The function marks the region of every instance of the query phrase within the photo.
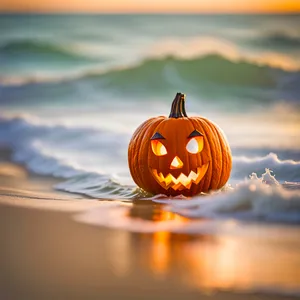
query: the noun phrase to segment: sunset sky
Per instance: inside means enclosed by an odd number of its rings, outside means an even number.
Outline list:
[[[218,13],[269,13],[292,12],[300,11],[300,0],[221,0],[217,1],[199,0],[186,0],[182,1],[170,0],[113,0],[109,1],[105,0],[44,0],[0,0],[0,11],[5,12],[83,12],[106,13],[168,13]]]

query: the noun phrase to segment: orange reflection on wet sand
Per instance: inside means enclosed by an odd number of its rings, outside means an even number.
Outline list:
[[[90,295],[90,299],[118,299],[122,296],[126,299],[144,299],[145,292],[150,293],[148,299],[166,299],[164,292],[174,300],[179,292],[186,294],[197,289],[200,292],[218,289],[246,289],[269,286],[284,289],[293,289],[298,287],[300,281],[299,230],[295,228],[283,229],[286,235],[291,234],[289,240],[281,238],[280,231],[277,241],[260,236],[263,225],[257,226],[254,238],[247,234],[234,237],[192,234],[177,234],[165,231],[153,233],[135,233],[121,229],[103,228],[90,226],[75,221],[66,213],[52,211],[4,206],[2,205],[0,212],[0,236],[4,246],[0,248],[0,271],[5,277],[0,278],[5,289],[16,296],[10,299],[24,299],[18,295],[29,296],[25,299],[47,299],[43,296],[50,291],[58,295],[66,295],[70,297],[59,298],[54,296],[50,299],[88,299],[82,295]],[[145,219],[156,224],[163,221],[178,220],[184,223],[193,222],[175,214],[163,211],[160,206],[147,203],[142,205],[133,205],[132,210],[129,214],[130,218]],[[40,297],[31,297],[37,293]],[[232,221],[230,226],[237,226]],[[21,201],[31,201],[25,198]],[[198,299],[196,295],[192,299]]]
[[[151,244],[149,247],[150,255],[142,258],[145,266],[149,267],[156,276],[164,277],[164,275],[168,272],[171,256],[170,257],[171,248],[170,250],[171,244],[170,240],[171,236],[171,233],[166,231],[162,231],[151,234],[139,234],[139,239],[146,243],[151,239]],[[171,220],[179,222],[188,222],[189,219],[186,218],[174,213],[166,211],[161,209],[161,205],[134,205],[131,210],[130,217],[140,218],[146,220],[150,220],[156,222],[170,221]]]
[[[156,277],[163,278],[175,278],[185,285],[207,291],[217,289],[226,290],[230,289],[247,290],[264,286],[282,286],[288,288],[296,288],[300,281],[300,257],[298,251],[300,243],[295,241],[288,245],[281,241],[271,241],[266,239],[246,237],[198,235],[178,234],[167,232],[157,232],[152,234],[137,234],[138,248],[143,250],[138,254],[142,266],[151,270]],[[170,212],[164,212],[158,209],[152,211],[154,220],[158,222],[173,219],[177,219],[188,223],[187,219]],[[235,222],[229,220],[230,226],[236,226]]]
[[[169,252],[170,254],[170,243],[169,241],[170,237],[170,233],[168,232],[158,232],[153,234],[153,243],[151,249],[151,253],[152,253],[150,261],[150,266],[154,273],[155,273],[159,275],[165,275],[169,267],[170,257]]]

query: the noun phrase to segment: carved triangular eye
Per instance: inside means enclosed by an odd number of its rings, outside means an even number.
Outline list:
[[[203,134],[196,130],[195,130],[187,137],[190,138],[198,136],[203,136]]]
[[[150,140],[166,139],[158,132],[156,132],[151,138]]]
[[[195,154],[201,152],[203,150],[204,142],[203,136],[197,136],[191,139],[190,139],[186,146],[187,151],[190,153]]]

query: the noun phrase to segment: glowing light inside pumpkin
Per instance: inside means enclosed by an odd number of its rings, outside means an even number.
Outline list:
[[[167,152],[166,148],[160,141],[156,140],[151,140],[151,145],[153,153],[158,156],[162,156],[167,154]]]
[[[198,136],[191,139],[190,140],[187,144],[186,147],[187,151],[193,154],[195,154],[201,152],[203,149],[204,144],[203,140],[203,136]]]
[[[178,156],[176,156],[171,163],[170,168],[171,169],[178,169],[183,167],[183,163]]]
[[[208,168],[209,163],[207,163],[197,168],[197,173],[193,171],[190,172],[188,176],[182,173],[176,178],[171,174],[169,172],[169,174],[165,176],[160,172],[160,173],[155,169],[152,170],[153,175],[156,180],[162,187],[166,189],[171,188],[175,190],[177,190],[190,189],[192,184],[193,183],[198,184],[203,177],[206,173]]]

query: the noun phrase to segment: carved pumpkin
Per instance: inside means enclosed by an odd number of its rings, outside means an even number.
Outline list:
[[[133,135],[129,145],[128,154],[129,167],[132,176],[136,184],[144,190],[153,194],[164,194],[174,196],[181,194],[188,196],[192,196],[202,192],[206,192],[219,189],[226,183],[229,178],[232,164],[231,155],[231,151],[222,131],[217,125],[206,119],[201,117],[187,117],[185,110],[185,96],[178,92],[172,104],[171,112],[169,118],[162,116],[149,119],[139,126]]]

